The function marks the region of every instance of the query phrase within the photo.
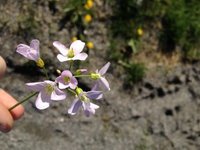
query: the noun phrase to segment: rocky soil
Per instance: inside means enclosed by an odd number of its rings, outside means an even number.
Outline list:
[[[112,64],[107,74],[107,79],[110,81],[111,91],[106,93],[103,100],[96,102],[100,107],[95,115],[89,118],[80,113],[75,116],[69,116],[66,112],[71,100],[55,103],[48,109],[43,111],[38,111],[34,106],[35,97],[25,104],[25,113],[23,118],[15,123],[14,129],[9,134],[0,133],[0,149],[5,150],[64,150],[68,149],[77,150],[145,150],[198,150],[200,147],[200,85],[200,63],[197,62],[192,64],[184,64],[178,65],[169,71],[162,68],[157,68],[153,71],[150,71],[141,83],[131,88],[125,88],[123,85],[124,76],[116,70],[116,64]],[[60,13],[62,2],[57,7],[58,12],[54,14],[49,6],[49,1],[28,1],[17,2],[13,0],[0,1],[0,47],[1,45],[0,55],[6,59],[8,66],[6,77],[1,80],[0,87],[8,91],[17,99],[21,99],[29,93],[24,85],[24,83],[43,80],[45,78],[43,72],[35,68],[25,59],[15,53],[16,45],[22,42],[28,42],[33,38],[37,38],[41,40],[41,54],[47,62],[47,67],[52,79],[55,78],[55,68],[63,68],[55,58],[57,52],[52,46],[52,41],[59,40],[64,43],[69,43],[71,34],[70,35],[67,23],[63,29],[59,29],[59,22],[62,18],[62,13]],[[94,51],[90,51],[88,60],[86,64],[90,70],[95,70],[105,64],[107,60],[106,51],[108,48],[107,30],[101,19],[93,22],[91,26],[92,32],[88,31],[88,35],[94,42],[96,47]],[[25,17],[33,13],[39,18],[38,24],[42,27],[36,31],[32,31],[35,35],[24,33],[23,27],[24,23],[21,19],[22,13]],[[27,7],[34,7],[34,12],[27,12]]]

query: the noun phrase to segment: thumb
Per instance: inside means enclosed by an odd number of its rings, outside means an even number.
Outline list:
[[[6,64],[3,58],[0,56],[0,78],[2,78],[6,70]]]
[[[0,105],[0,131],[5,132],[7,132],[11,130],[13,123],[13,119],[7,108],[4,107],[4,105]]]

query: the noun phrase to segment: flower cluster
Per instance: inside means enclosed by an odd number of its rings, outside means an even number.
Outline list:
[[[87,69],[79,69],[73,72],[71,68],[72,63],[77,60],[84,61],[88,56],[86,53],[82,52],[85,45],[85,43],[79,40],[75,40],[70,46],[69,48],[57,41],[53,41],[53,46],[61,53],[57,55],[57,59],[61,62],[65,62],[66,61],[70,63],[69,68],[60,72],[59,76],[53,81],[49,79],[41,82],[35,82],[26,84],[29,89],[36,92],[36,93],[32,95],[38,95],[35,103],[36,108],[42,110],[48,108],[53,101],[58,101],[68,99],[68,94],[71,93],[75,96],[74,100],[68,110],[68,114],[75,115],[78,111],[81,106],[86,116],[90,116],[91,114],[95,114],[95,110],[99,108],[99,106],[91,102],[93,100],[100,100],[103,96],[103,91],[107,91],[110,90],[109,84],[104,75],[107,71],[110,65],[110,61],[101,68],[101,69],[87,74]],[[19,44],[17,47],[16,52],[31,60],[35,61],[40,68],[45,69],[45,64],[40,56],[39,45],[39,41],[35,39],[31,41],[30,46],[23,44]],[[89,77],[95,81],[93,86],[90,91],[83,91],[79,85],[77,78],[81,77]],[[47,77],[48,79],[48,74]]]

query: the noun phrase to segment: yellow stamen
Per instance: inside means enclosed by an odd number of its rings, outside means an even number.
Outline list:
[[[70,79],[68,76],[66,76],[62,79],[64,80],[65,84],[69,83]]]
[[[45,92],[50,95],[54,90],[54,87],[52,85],[48,84],[45,86]]]
[[[70,49],[67,55],[69,58],[73,58],[74,57],[74,53],[73,49]]]

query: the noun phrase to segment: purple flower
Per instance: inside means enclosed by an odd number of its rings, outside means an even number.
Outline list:
[[[36,62],[38,66],[42,68],[44,66],[44,62],[43,61],[40,57],[39,48],[39,44],[40,42],[36,39],[35,39],[31,41],[30,46],[23,44],[19,44],[17,47],[16,52],[17,52],[27,58]]]
[[[49,107],[52,100],[54,101],[63,100],[66,98],[66,94],[57,87],[55,82],[47,80],[43,81],[45,82],[39,82],[29,83],[25,84],[29,87],[28,88],[34,91],[40,92],[39,93],[35,103],[36,107],[37,108],[41,110],[45,109]]]
[[[53,42],[54,47],[56,47],[59,51],[62,54],[58,54],[57,57],[60,62],[62,62],[72,60],[84,60],[89,56],[85,53],[81,53],[85,45],[85,43],[79,40],[74,41],[72,44],[71,44],[69,49],[64,46],[64,45],[57,41]]]
[[[77,95],[77,96],[75,100],[73,102],[71,106],[68,110],[68,113],[74,116],[82,105],[83,111],[84,109],[84,113],[88,118],[91,114],[95,114],[95,110],[99,108],[99,106],[95,104],[90,102],[90,99],[101,99],[103,94],[102,95],[102,91],[93,91],[83,92],[83,90],[79,88],[76,89]]]
[[[99,71],[97,70],[96,69],[96,73],[92,73],[91,76],[91,78],[95,79],[96,81],[97,79],[96,83],[92,89],[93,90],[99,90],[100,87],[102,87],[107,90],[110,90],[109,84],[105,77],[104,76],[104,75],[107,71],[110,65],[110,62],[109,62],[103,66]]]
[[[69,87],[72,89],[75,89],[78,83],[78,81],[76,79],[69,70],[66,70],[62,72],[60,76],[56,78],[56,82],[58,82],[58,85],[60,89],[65,89]]]

